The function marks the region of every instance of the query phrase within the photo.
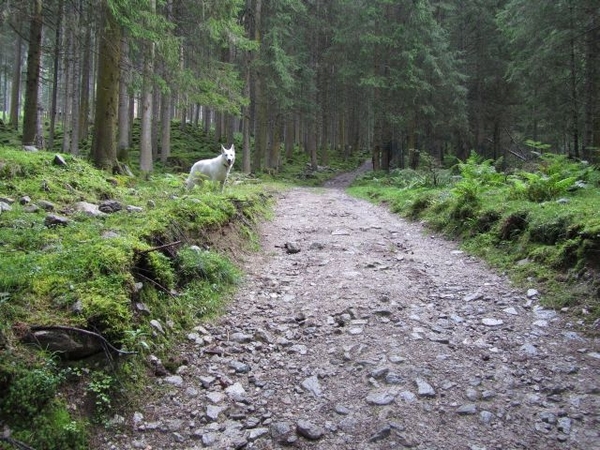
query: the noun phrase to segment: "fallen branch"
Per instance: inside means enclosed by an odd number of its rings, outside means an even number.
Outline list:
[[[519,145],[506,127],[504,130],[507,134],[513,143],[521,153],[518,153],[514,151],[509,148],[508,151],[510,153],[524,161],[528,160],[527,159],[522,153],[521,149]]]
[[[165,244],[163,245],[150,248],[151,249],[139,250],[137,253],[143,254],[148,253],[153,251],[162,250],[160,249],[171,247],[176,245],[181,244],[181,241],[174,241],[176,242]]]
[[[10,444],[16,448],[24,450],[37,450],[32,447],[18,440],[12,438],[8,436],[0,436],[0,442],[6,442]]]

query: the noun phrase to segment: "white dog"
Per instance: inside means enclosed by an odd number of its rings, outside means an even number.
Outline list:
[[[235,161],[235,149],[233,143],[230,148],[227,149],[221,145],[222,153],[218,156],[211,159],[200,160],[193,165],[188,176],[186,185],[188,190],[193,188],[195,184],[198,184],[207,179],[211,181],[217,181],[221,183],[221,192],[224,188],[224,184]]]

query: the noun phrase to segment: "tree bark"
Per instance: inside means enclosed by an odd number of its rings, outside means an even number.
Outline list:
[[[42,11],[42,0],[32,0],[32,18],[30,24],[29,46],[27,64],[27,77],[24,110],[23,135],[22,140],[23,145],[35,145],[37,133],[38,113],[38,95],[40,79],[41,57],[42,47],[41,49],[43,24]]]
[[[126,33],[123,33],[121,40],[121,58],[120,62],[121,70],[121,76],[119,84],[118,119],[118,159],[121,161],[128,161],[128,152],[131,147],[131,132],[130,134],[132,116],[130,114],[130,99],[129,86],[130,76],[129,45]]]
[[[82,70],[81,62],[78,57],[81,53],[80,36],[79,30],[81,30],[82,18],[80,15],[72,32],[72,41],[71,48],[73,75],[72,89],[71,108],[72,112],[71,117],[71,142],[70,153],[74,155],[79,155],[80,131],[80,123],[81,113],[80,109],[81,93],[83,89],[81,75]]]
[[[273,119],[272,134],[267,165],[268,168],[278,169],[280,167],[281,163],[280,153],[282,128],[280,115],[276,114]]]
[[[72,27],[67,24],[63,38],[62,42],[63,52],[63,79],[64,85],[62,103],[62,125],[63,129],[62,150],[63,153],[68,153],[69,151],[71,140],[71,118],[72,112],[71,108],[73,91],[72,69],[73,69],[71,49],[73,40],[72,33]]]
[[[116,137],[118,110],[118,100],[120,73],[119,64],[121,53],[120,47],[122,32],[120,27],[107,4],[107,0],[102,3],[103,16],[99,50],[97,93],[95,113],[94,134],[92,149],[92,157],[95,165],[99,168],[113,170],[117,164]]]
[[[48,142],[48,148],[53,149],[54,144],[58,97],[58,86],[60,71],[60,44],[63,19],[63,15],[64,7],[63,0],[59,0],[57,12],[57,20],[55,32],[53,63],[53,71],[52,88],[50,112],[50,120]]]
[[[162,94],[161,105],[161,150],[160,152],[161,162],[166,163],[171,151],[170,141],[171,137],[170,131],[171,131],[171,92],[166,92]]]
[[[146,51],[144,65],[142,96],[142,113],[140,139],[140,171],[146,175],[153,171],[152,125],[153,99],[153,86],[152,75],[154,67],[154,42],[145,42]],[[151,0],[152,8],[154,11],[156,7],[155,0]]]
[[[85,35],[82,52],[80,91],[79,113],[79,128],[78,135],[80,140],[88,140],[90,113],[89,115],[90,105],[90,88],[91,66],[92,40],[92,8],[88,7],[86,13],[86,19],[84,21]]]
[[[585,131],[582,156],[585,159],[593,163],[600,161],[600,152],[594,159],[594,149],[600,148],[600,107],[597,105],[600,100],[600,72],[598,67],[600,64],[600,23],[598,23],[598,18],[591,3],[586,11],[589,21],[587,25],[587,32],[585,42],[586,47],[585,100]]]
[[[22,35],[21,31],[23,27],[22,24],[23,22],[18,16],[16,22],[16,35],[15,45],[13,71],[11,93],[11,97],[9,119],[9,126],[11,129],[18,130],[19,120],[21,78],[22,58],[22,50],[23,46],[22,41]]]

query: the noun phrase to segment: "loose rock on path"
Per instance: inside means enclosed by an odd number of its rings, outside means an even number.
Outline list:
[[[261,227],[262,251],[248,256],[245,262],[246,278],[221,320],[195,327],[180,348],[182,364],[174,376],[157,378],[153,400],[96,439],[98,449],[338,449],[488,449],[600,449],[600,345],[577,331],[567,318],[539,305],[536,288],[521,292],[483,263],[459,250],[455,244],[429,234],[418,224],[409,223],[382,208],[351,197],[339,189],[296,188],[280,194],[273,220]]]

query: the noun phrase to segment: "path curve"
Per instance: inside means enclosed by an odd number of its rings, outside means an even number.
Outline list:
[[[600,448],[600,348],[598,341],[584,338],[567,319],[538,305],[538,293],[518,290],[479,260],[460,251],[455,244],[444,240],[378,206],[350,197],[339,189],[294,188],[279,195],[274,219],[261,225],[262,251],[247,256],[244,265],[248,276],[220,320],[194,328],[180,348],[183,364],[175,376],[157,379],[153,400],[126,420],[123,430],[99,436],[97,448],[141,449],[277,449],[281,448],[358,450],[363,449],[587,449]]]

